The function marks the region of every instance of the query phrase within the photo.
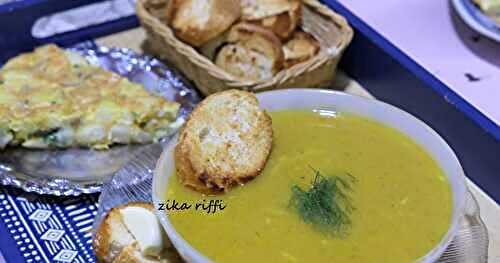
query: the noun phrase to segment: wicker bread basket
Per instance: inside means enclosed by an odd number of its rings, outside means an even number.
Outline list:
[[[258,82],[245,80],[231,75],[216,65],[210,60],[199,53],[196,49],[176,38],[170,27],[165,24],[164,10],[168,0],[137,0],[137,14],[142,25],[147,33],[147,46],[153,54],[172,63],[177,67],[190,79],[195,83],[200,91],[206,95],[223,90],[235,88],[256,91],[274,89],[298,87],[302,88],[311,87],[324,87],[329,85],[335,76],[335,70],[343,52],[352,39],[353,32],[344,18],[334,12],[326,6],[315,0],[303,0],[304,5],[301,28],[314,36],[319,42],[321,46],[320,52],[314,57],[303,63],[298,64],[279,72],[272,78]]]

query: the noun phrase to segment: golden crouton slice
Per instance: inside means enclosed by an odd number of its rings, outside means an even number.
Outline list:
[[[234,185],[243,184],[259,175],[266,163],[271,150],[273,135],[271,119],[266,112],[259,108],[257,98],[252,93],[236,90],[230,90],[211,95],[201,102],[191,114],[180,134],[179,142],[175,150],[175,157],[177,174],[183,184],[200,192],[209,193],[227,191]]]

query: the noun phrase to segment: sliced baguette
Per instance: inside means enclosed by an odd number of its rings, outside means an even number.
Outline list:
[[[154,208],[151,204],[140,202],[134,202],[111,209],[103,220],[99,228],[94,237],[92,245],[98,262],[106,263],[139,262],[145,263],[162,262],[182,262],[179,255],[175,251],[172,244],[165,248],[160,257],[145,257],[141,252],[138,241],[134,237],[127,228],[123,221],[122,215],[120,211],[122,209],[133,206],[146,208],[152,212]]]
[[[288,39],[300,23],[302,15],[302,2],[299,0],[247,0],[242,2],[242,20],[253,23],[271,30],[277,36],[281,39],[284,40]]]
[[[273,134],[271,120],[267,113],[259,108],[257,99],[252,93],[236,90],[229,90],[211,95],[201,102],[191,114],[180,134],[179,141],[175,149],[175,158],[177,175],[183,184],[201,192],[208,193],[227,191],[236,185],[243,184],[259,175],[264,167],[271,150]]]
[[[189,158],[189,152],[187,148],[185,141],[186,136],[181,136],[177,145],[174,152],[174,156],[176,167],[177,175],[181,183],[187,187],[199,192],[207,194],[215,194],[223,190],[218,187],[207,187],[206,183],[199,179],[196,172],[193,167]]]
[[[167,22],[173,29],[177,37],[192,46],[199,47],[206,43],[228,29],[240,16],[241,12],[240,0],[169,0],[166,10],[166,18]]]
[[[226,32],[220,34],[216,37],[212,39],[207,42],[202,46],[199,49],[200,53],[212,61],[214,61],[216,56],[216,55],[225,44],[227,44],[227,39],[229,31],[228,29]]]
[[[320,45],[318,41],[311,35],[305,32],[299,31],[295,31],[291,39],[283,46],[283,49],[285,58],[284,67],[289,68],[295,65],[306,61],[313,57],[318,53],[320,49]]]
[[[242,20],[256,20],[272,16],[286,12],[295,8],[297,4],[301,4],[301,0],[241,0],[241,16]]]
[[[218,53],[215,60],[215,64],[235,76],[244,79],[256,81],[267,79],[272,77],[283,68],[284,56],[280,40],[270,31],[255,25],[247,23],[239,23],[231,28],[228,34],[227,43]]]

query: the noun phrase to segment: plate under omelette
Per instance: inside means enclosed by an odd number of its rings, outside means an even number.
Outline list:
[[[182,122],[176,119],[180,105],[148,92],[141,85],[133,83],[114,73],[88,63],[85,58],[76,53],[63,50],[54,45],[48,45],[36,49],[31,53],[22,54],[8,61],[0,71],[0,148],[11,146],[22,146],[28,148],[65,148],[73,146],[82,146],[97,149],[106,149],[113,144],[152,143],[175,132]]]

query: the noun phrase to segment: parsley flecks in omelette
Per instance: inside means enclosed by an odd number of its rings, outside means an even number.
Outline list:
[[[351,224],[350,216],[354,209],[350,195],[349,195],[352,190],[352,186],[356,180],[353,176],[349,174],[337,176],[324,176],[317,170],[313,169],[314,174],[314,178],[309,189],[305,190],[296,185],[291,188],[292,194],[290,201],[290,205],[298,214],[304,222],[311,225],[319,231],[323,232],[328,235],[334,237],[345,237],[347,231]]]

